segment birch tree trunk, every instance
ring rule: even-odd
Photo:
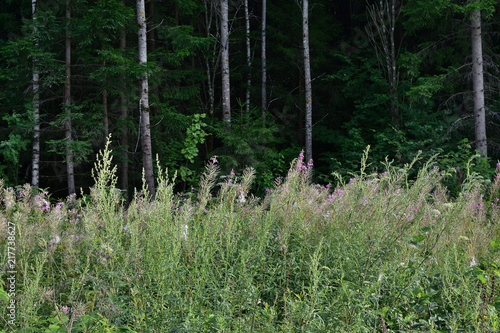
[[[485,112],[484,82],[483,75],[483,61],[482,48],[481,25],[481,14],[480,10],[474,10],[471,14],[472,57],[473,82],[474,100],[475,139],[476,143],[476,149],[480,151],[483,155],[487,157],[487,144]]]
[[[372,5],[367,8],[372,21],[369,27],[373,26],[375,31],[370,28],[366,30],[374,46],[379,63],[383,69],[389,85],[389,92],[391,99],[391,120],[395,128],[400,128],[401,118],[398,102],[397,92],[399,76],[397,65],[397,59],[398,57],[395,42],[395,28],[397,19],[401,10],[401,4],[397,4],[395,0],[380,0],[378,5]]]
[[[127,124],[128,112],[127,99],[123,88],[120,94],[120,118],[122,126],[121,127],[121,139],[120,143],[123,150],[122,152],[121,171],[121,188],[124,192],[128,194],[128,171],[129,167],[128,156],[128,137]],[[125,26],[121,32],[120,39],[120,48],[123,53],[126,47],[126,31]]]
[[[231,127],[231,116],[230,93],[230,79],[229,56],[229,30],[228,7],[228,0],[220,0],[221,10],[221,55],[222,77],[222,104],[223,120],[226,124],[227,127]]]
[[[309,162],[312,160],[312,90],[311,79],[310,62],[309,39],[309,31],[308,22],[309,18],[308,11],[308,0],[302,0],[303,9],[302,7],[303,23],[303,45],[304,67],[305,100],[306,109],[305,112],[305,125],[306,129],[305,138],[305,149],[306,161]]]
[[[103,115],[103,119],[104,135],[105,141],[107,141],[109,136],[109,127],[108,106],[108,98],[107,89],[104,89],[102,92]],[[103,63],[103,67],[107,66],[106,65],[106,61],[104,59]],[[104,84],[106,87],[106,81],[104,78]],[[104,46],[101,48],[104,49]]]
[[[71,9],[71,0],[66,0],[66,27],[65,50],[65,75],[64,98],[64,103],[66,115],[65,124],[65,135],[66,157],[67,171],[68,193],[71,194],[76,193],[74,175],[74,153],[72,147],[72,135],[71,102],[71,36],[70,31]]]
[[[245,12],[246,34],[246,50],[248,73],[247,79],[246,100],[246,109],[247,113],[250,113],[250,100],[251,92],[250,94],[251,82],[251,75],[252,77],[251,67],[252,63],[251,59],[251,55],[250,32],[250,21],[248,5],[248,0],[245,0],[244,6],[245,8]]]
[[[205,59],[207,75],[207,83],[209,98],[209,114],[212,118],[214,116],[215,100],[215,94],[214,90],[215,82],[215,74],[219,62],[217,54],[217,43],[213,43],[212,56],[206,56]],[[219,30],[217,20],[213,20],[214,14],[214,6],[212,0],[204,0],[205,15],[206,35],[207,39],[212,37],[216,40],[220,39],[219,38]],[[213,37],[211,33],[212,21],[215,21],[216,26],[217,36]]]
[[[34,126],[33,127],[33,140],[32,163],[32,180],[31,182],[32,186],[36,188],[39,187],[39,164],[40,158],[40,125],[39,121],[40,117],[39,114],[40,110],[39,93],[39,73],[35,59],[33,59],[33,66],[32,85],[33,97],[32,101]],[[36,0],[32,0],[32,18],[35,24],[34,35],[35,33],[34,43],[36,49],[38,47],[38,43],[36,19]]]
[[[263,126],[266,126],[267,102],[267,69],[266,46],[266,32],[267,26],[266,28],[267,8],[267,0],[262,0],[262,15],[261,48],[262,75],[261,90],[261,106],[262,110]]]
[[[147,47],[146,28],[145,5],[144,0],[137,0],[137,22],[139,27],[138,34],[139,65],[144,67],[141,77],[140,109],[141,115],[141,122],[140,126],[141,130],[141,138],[143,162],[146,184],[151,198],[154,198],[155,194],[154,173],[153,175],[152,152],[151,137],[150,124],[149,105],[148,76],[146,67],[147,59]]]

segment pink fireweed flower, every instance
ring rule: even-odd
[[[304,157],[304,151],[301,151],[298,158],[300,161],[303,161]]]

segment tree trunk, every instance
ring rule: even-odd
[[[71,104],[71,36],[70,32],[71,6],[71,0],[66,0],[66,28],[65,51],[65,75],[64,98],[64,102],[66,114],[65,125],[65,135],[66,157],[67,169],[68,191],[69,195],[75,193],[74,166],[74,153],[72,147],[72,139]]]
[[[105,88],[102,92],[103,113],[103,118],[104,136],[104,140],[107,141],[109,137],[109,127],[108,106],[108,98],[107,89]],[[106,65],[106,61],[104,59],[103,63],[103,67],[107,66]],[[104,85],[106,88],[106,81],[104,78]],[[103,51],[104,50],[104,46],[102,46]]]
[[[207,75],[207,83],[209,98],[209,114],[212,118],[214,115],[215,96],[214,87],[215,83],[214,79],[215,75],[211,72],[215,72],[217,67],[218,61],[216,54],[217,44],[213,43],[212,57],[206,56],[205,59]],[[211,27],[213,20],[214,11],[212,2],[208,0],[204,0],[205,15],[206,35],[207,39],[212,37],[211,31]]]
[[[261,96],[261,106],[262,110],[263,126],[266,126],[267,102],[267,69],[266,46],[266,30],[267,4],[267,0],[262,0],[262,27],[261,36],[262,40],[261,43],[261,51],[262,73]]]
[[[36,188],[39,187],[40,141],[40,131],[39,114],[40,110],[39,91],[39,73],[35,59],[33,59],[33,68],[32,83],[33,97],[32,101],[34,126],[33,127],[33,141],[32,164],[32,180],[31,182],[32,186]],[[35,48],[38,48],[38,43],[36,19],[36,0],[32,0],[32,18],[35,23],[35,28],[34,32],[35,36],[34,40]]]
[[[229,56],[229,33],[228,4],[228,0],[220,0],[221,8],[221,44],[222,88],[222,108],[223,116],[222,118],[228,128],[231,126],[231,116],[230,93],[230,79]]]
[[[127,99],[124,92],[124,88],[120,93],[120,118],[122,126],[121,129],[121,144],[122,150],[121,173],[121,189],[128,195],[128,171],[129,167],[128,156],[128,137],[127,124],[128,112]],[[126,47],[126,30],[124,27],[120,36],[120,48],[123,53]]]
[[[471,14],[472,57],[473,82],[474,100],[475,139],[476,143],[476,149],[480,151],[487,158],[487,144],[485,112],[484,84],[483,73],[482,37],[481,36],[481,12],[478,10],[474,10]]]
[[[311,78],[310,63],[309,40],[309,32],[308,21],[309,17],[308,12],[308,0],[303,0],[302,2],[303,6],[302,10],[303,18],[303,44],[304,66],[304,74],[305,96],[305,103],[306,107],[305,114],[305,124],[306,130],[305,141],[306,161],[309,162],[312,160],[312,93]]]
[[[252,63],[251,58],[251,54],[250,31],[250,21],[248,5],[248,0],[245,0],[244,7],[245,5],[245,13],[246,35],[246,50],[248,74],[247,75],[246,101],[246,109],[247,113],[250,113],[250,100],[251,92],[250,94],[251,84],[251,78],[252,74],[251,67]]]
[[[141,94],[140,98],[141,124],[141,138],[143,161],[143,165],[145,176],[146,184],[151,198],[154,198],[155,194],[154,175],[153,170],[151,137],[150,124],[149,105],[148,76],[146,67],[147,59],[146,19],[145,14],[145,7],[144,0],[137,0],[137,20],[139,28],[138,35],[139,65],[144,67],[141,77]]]
[[[108,107],[108,98],[107,91],[105,88],[102,93],[103,113],[103,121],[104,133],[105,141],[108,139],[109,135],[109,126]]]
[[[369,6],[368,11],[372,21],[368,27],[367,32],[374,46],[379,63],[384,70],[387,80],[389,88],[391,116],[391,121],[397,130],[401,124],[401,117],[398,105],[398,98],[397,94],[399,77],[397,65],[397,54],[395,42],[395,29],[397,18],[401,9],[401,5],[396,6],[396,0],[381,0],[378,5]],[[373,26],[375,31],[370,27]],[[381,39],[377,40],[376,36]]]

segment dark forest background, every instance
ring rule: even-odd
[[[439,153],[438,166],[455,171],[447,186],[453,191],[461,183],[468,160],[475,154],[475,135],[473,109],[470,11],[471,5],[482,10],[482,31],[487,130],[488,158],[474,158],[471,167],[486,179],[492,175],[500,153],[499,100],[500,18],[496,1],[408,0],[309,0],[309,29],[313,99],[313,152],[315,182],[335,182],[334,171],[346,176],[358,170],[363,150],[370,144],[369,168],[374,172],[383,172],[385,157],[395,165],[409,164],[421,149],[424,160]],[[216,156],[224,172],[240,172],[249,165],[257,170],[256,191],[262,194],[278,176],[285,175],[291,162],[305,146],[304,78],[302,44],[302,15],[300,3],[292,0],[272,0],[267,3],[267,111],[263,122],[261,99],[261,34],[262,12],[261,1],[249,0],[251,66],[247,62],[244,1],[229,1],[230,29],[231,129],[222,123],[219,2],[206,0],[151,0],[146,2],[152,148],[161,168],[168,168],[170,176],[177,172],[176,189],[183,192],[197,185],[199,175],[209,158]],[[94,183],[91,174],[97,152],[103,148],[109,133],[121,188],[128,192],[142,184],[142,159],[139,128],[139,81],[141,70],[138,61],[135,1],[103,0],[71,0],[71,21],[65,17],[68,2],[61,0],[38,1],[34,21],[31,1],[3,0],[0,10],[0,176],[11,186],[31,182],[33,128],[34,124],[32,76],[35,63],[40,73],[40,188],[48,188],[55,197],[67,196],[65,120],[67,116],[63,100],[65,80],[65,40],[69,29],[71,40],[71,147],[74,153],[76,187],[86,189]],[[395,68],[389,69],[381,29],[390,24],[388,16],[378,20],[372,15],[385,6],[394,6],[396,18],[392,35],[396,52],[392,54]],[[247,109],[247,88],[251,94]]]

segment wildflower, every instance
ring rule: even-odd
[[[472,259],[470,264],[469,267],[474,267],[478,265],[479,264],[476,260],[474,256],[472,256]]]
[[[182,224],[181,227],[181,236],[184,241],[187,241],[188,233],[188,225],[186,224]]]
[[[66,306],[62,306],[61,309],[65,314],[69,314],[70,310],[70,308]]]
[[[431,214],[435,217],[439,216],[441,213],[440,211],[436,209],[432,209],[430,212],[430,214]]]
[[[61,240],[59,236],[57,234],[54,238],[53,236],[52,238],[49,243],[49,244],[54,245],[59,244]]]
[[[115,251],[108,245],[106,244],[101,244],[101,248],[103,248],[105,250],[107,250],[105,251],[110,254]]]
[[[443,206],[446,208],[451,210],[452,208],[453,210],[454,204],[452,203],[445,203]]]
[[[235,174],[233,170],[231,170],[230,175],[230,176],[234,176]]]
[[[240,192],[239,198],[237,200],[238,203],[242,204],[246,202],[245,194],[242,192]]]

